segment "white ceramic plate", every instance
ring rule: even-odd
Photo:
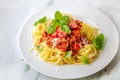
[[[20,34],[19,40],[19,44],[21,52],[21,53],[29,65],[37,71],[48,76],[54,77],[55,78],[68,79],[72,79],[85,77],[95,73],[99,71],[109,64],[112,60],[116,54],[118,49],[119,43],[119,39],[118,32],[111,20],[107,17],[101,12],[96,9],[90,7],[84,6],[73,6],[69,5],[71,6],[52,6],[48,7],[43,10],[37,12],[26,21],[22,27]],[[100,32],[104,33],[104,34],[106,38],[105,44],[104,48],[102,52],[99,56],[94,62],[88,65],[68,65],[58,66],[47,63],[40,60],[35,55],[34,56],[35,52],[29,52],[29,48],[30,50],[33,46],[33,42],[31,36],[28,36],[29,33],[30,35],[32,28],[33,30],[33,25],[35,21],[45,16],[52,18],[53,17],[56,10],[58,10],[62,12],[71,14],[76,18],[84,20],[87,20],[90,24],[95,25],[97,26],[100,31]]]

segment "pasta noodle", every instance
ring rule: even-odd
[[[61,40],[62,38],[51,39],[49,42],[50,35],[51,37],[51,34],[46,35],[45,33],[44,35],[44,33],[48,27],[52,22],[53,21],[49,21],[45,23],[40,23],[35,26],[32,31],[32,35],[34,42],[34,49],[36,50],[37,54],[38,57],[44,61],[59,65],[68,64],[83,64],[87,62],[88,63],[89,63],[93,62],[95,58],[96,58],[99,53],[99,52],[95,47],[93,44],[94,39],[98,34],[98,29],[90,26],[90,25],[87,24],[83,22],[79,22],[81,26],[81,27],[78,31],[80,32],[81,40],[83,44],[80,44],[79,50],[76,50],[75,54],[72,53],[71,56],[67,57],[66,59],[66,55],[69,56],[66,53],[66,51],[62,51],[61,47],[64,46],[60,44],[62,44],[63,41],[65,46],[66,45],[68,45],[67,42],[65,42],[65,39],[62,41],[61,42],[58,46],[52,46]],[[70,50],[73,50],[70,48],[71,49],[67,48],[70,47],[70,44],[72,45],[72,43],[70,42],[69,41],[69,46],[66,48]],[[74,44],[73,42],[73,47],[74,45],[76,48],[75,44],[77,45],[76,41]],[[71,40],[77,39],[75,38],[73,38],[73,35]],[[74,35],[76,35],[77,30],[76,30]],[[49,37],[46,40],[46,36]],[[79,21],[76,21],[76,25],[78,22]],[[51,42],[53,43],[51,47]],[[45,36],[43,39],[43,35]],[[72,31],[71,34],[72,36]],[[69,39],[68,37],[67,39]],[[75,51],[74,49],[73,51]],[[69,54],[70,55],[70,51]],[[72,22],[72,19],[71,20]],[[57,29],[56,30],[57,32]],[[37,47],[38,46],[40,47]]]
[[[83,25],[82,29],[81,34],[86,36],[87,38],[88,40],[89,38],[90,43],[93,43],[93,41],[96,35],[98,35],[98,31],[97,28],[94,28],[87,24],[83,23],[82,25]]]

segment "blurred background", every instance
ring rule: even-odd
[[[46,7],[48,7],[52,5],[84,5],[91,6],[97,8],[109,17],[117,27],[118,31],[120,31],[120,0],[0,0],[0,80],[61,80],[59,79],[53,79],[55,78],[48,77],[32,69],[23,59],[20,54],[20,51],[18,45],[18,40],[19,30],[26,19],[27,18],[31,15],[38,10],[40,10]],[[75,80],[120,80],[120,53],[119,49],[118,52],[116,56],[110,64],[105,68],[101,71],[97,73],[92,75],[85,78],[77,79]],[[109,56],[109,53],[108,54]]]

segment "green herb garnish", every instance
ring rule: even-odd
[[[65,32],[69,34],[71,33],[71,31],[68,25],[63,25],[59,27]]]
[[[63,16],[61,22],[63,24],[68,24],[69,21],[70,23],[70,17],[68,16]]]
[[[68,51],[67,53],[66,51],[65,58],[69,58],[72,54],[72,51]]]
[[[46,31],[49,35],[50,34],[54,33],[56,30],[56,26],[52,25],[50,26],[46,29]]]
[[[102,49],[104,44],[104,40],[105,38],[103,33],[101,33],[97,36],[96,36],[93,42],[93,44],[97,50],[101,50]]]
[[[57,20],[61,20],[63,16],[59,11],[56,11],[55,14],[55,19]]]
[[[37,46],[34,48],[39,52],[41,52],[43,49],[43,47]]]
[[[44,16],[44,17],[40,19],[34,23],[34,26],[38,26],[36,25],[40,23],[45,23],[46,21],[46,16]]]
[[[26,64],[25,67],[25,72],[29,71],[30,69],[30,68],[29,64]]]
[[[88,60],[84,55],[81,59],[83,63],[88,64],[90,62]]]
[[[68,16],[64,16],[58,11],[56,11],[55,14],[55,19],[53,20],[51,25],[47,28],[46,32],[49,34],[51,34],[55,32],[56,31],[56,27],[59,26],[60,26],[60,29],[69,34],[70,32],[71,34],[71,29],[69,28],[68,23],[70,21],[70,17]]]

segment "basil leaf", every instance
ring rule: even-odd
[[[62,30],[68,34],[72,33],[71,32],[71,30],[69,26],[67,25],[70,20],[70,17],[68,16],[63,16],[62,20],[60,21],[61,25],[60,26],[61,30]]]
[[[60,24],[59,20],[52,20],[52,25],[56,26],[60,25]]]
[[[52,25],[47,28],[46,31],[48,34],[51,34],[55,32],[56,31],[56,27],[60,24],[57,20],[53,20],[52,23]]]
[[[88,64],[90,62],[88,60],[84,55],[81,59],[83,63]]]
[[[46,21],[46,16],[44,16],[44,17],[40,19],[34,23],[34,26],[38,26],[36,25],[40,23],[45,23]]]
[[[60,26],[61,30],[62,30],[67,33],[70,34],[71,32],[71,30],[69,26],[65,25],[62,25]]]
[[[29,71],[30,70],[30,66],[31,65],[27,64],[25,66],[25,72]]]
[[[39,53],[40,52],[43,50],[43,47],[37,46],[36,45],[36,49]]]
[[[52,26],[54,25],[50,26],[46,29],[46,31],[49,35],[50,34],[54,33],[56,30],[56,26]]]
[[[93,44],[97,50],[101,50],[103,46],[104,42],[104,40],[105,38],[103,33],[101,33],[97,36],[96,36],[93,42]]]
[[[67,53],[66,51],[65,58],[69,58],[72,54],[72,51],[68,51]]]
[[[56,31],[56,27],[59,26],[60,26],[61,30],[62,30],[67,33],[70,34],[71,33],[71,29],[69,28],[68,23],[70,21],[70,17],[68,16],[64,16],[58,11],[56,11],[55,14],[55,19],[52,21],[52,25],[47,28],[46,32],[49,34],[51,34],[55,32]]]
[[[55,19],[57,20],[61,20],[62,18],[62,14],[58,11],[56,11],[55,14]]]
[[[68,22],[70,22],[70,17],[68,16],[63,16],[62,20],[62,24],[66,24],[67,26]]]

